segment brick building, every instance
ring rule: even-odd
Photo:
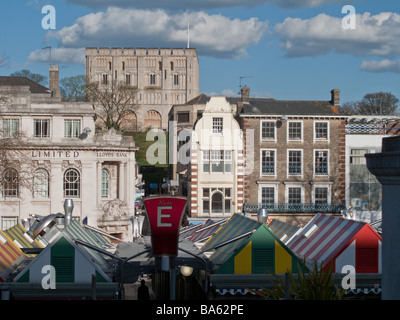
[[[336,89],[331,91],[331,101],[286,101],[271,99],[250,99],[249,90],[246,86],[242,92],[242,101],[238,107],[240,121],[245,139],[245,161],[246,165],[244,179],[244,211],[255,214],[259,208],[267,208],[270,217],[293,223],[302,223],[307,221],[318,212],[338,214],[345,208],[345,127],[346,117],[340,114],[339,101],[340,90]]]

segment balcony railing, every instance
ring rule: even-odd
[[[257,213],[259,209],[267,209],[268,212],[279,213],[303,213],[307,212],[314,213],[339,213],[346,208],[345,203],[290,203],[273,203],[269,204],[255,203],[244,203],[243,210],[248,213]]]

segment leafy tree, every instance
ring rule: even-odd
[[[60,89],[61,97],[63,101],[76,102],[84,102],[85,100],[85,76],[83,75],[80,75],[76,76],[66,77],[60,80]]]
[[[332,263],[326,270],[318,267],[317,262],[314,263],[314,269],[310,270],[303,267],[306,264],[304,259],[303,266],[298,263],[298,273],[293,275],[292,271],[288,273],[288,283],[280,276],[272,274],[271,280],[272,284],[272,288],[264,288],[258,291],[252,290],[251,291],[260,296],[266,299],[281,299],[310,300],[342,300],[345,292],[343,288],[340,288],[335,285],[335,279],[333,273],[333,267]]]
[[[45,76],[39,74],[33,73],[28,70],[20,70],[22,71],[18,71],[11,74],[9,75],[12,76],[25,77],[41,85],[46,86],[48,81],[48,78]]]

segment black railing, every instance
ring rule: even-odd
[[[257,213],[259,209],[267,209],[267,211],[273,213],[280,212],[284,213],[288,212],[293,213],[303,213],[307,212],[314,213],[339,213],[346,208],[345,203],[290,203],[273,203],[269,204],[255,203],[244,203],[243,208],[244,212],[251,213]]]

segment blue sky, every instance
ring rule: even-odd
[[[330,89],[341,89],[341,103],[359,100],[367,93],[382,91],[390,92],[400,99],[400,5],[398,0],[361,0],[357,1],[335,0],[184,0],[47,0],[19,0],[15,1],[2,1],[0,5],[1,45],[0,55],[7,57],[7,65],[0,69],[2,75],[8,75],[15,71],[25,69],[48,76],[49,50],[44,48],[51,46],[53,63],[60,65],[60,78],[84,73],[84,47],[143,47],[184,48],[187,44],[187,21],[190,26],[190,47],[198,50],[200,69],[200,92],[208,94],[233,95],[238,94],[240,84],[250,86],[252,96],[273,98],[285,100],[330,100]],[[41,11],[46,4],[55,7],[56,30],[42,29],[42,19],[47,15]],[[341,22],[350,12],[341,13],[344,5],[353,5],[356,14],[355,29],[344,29]]]

